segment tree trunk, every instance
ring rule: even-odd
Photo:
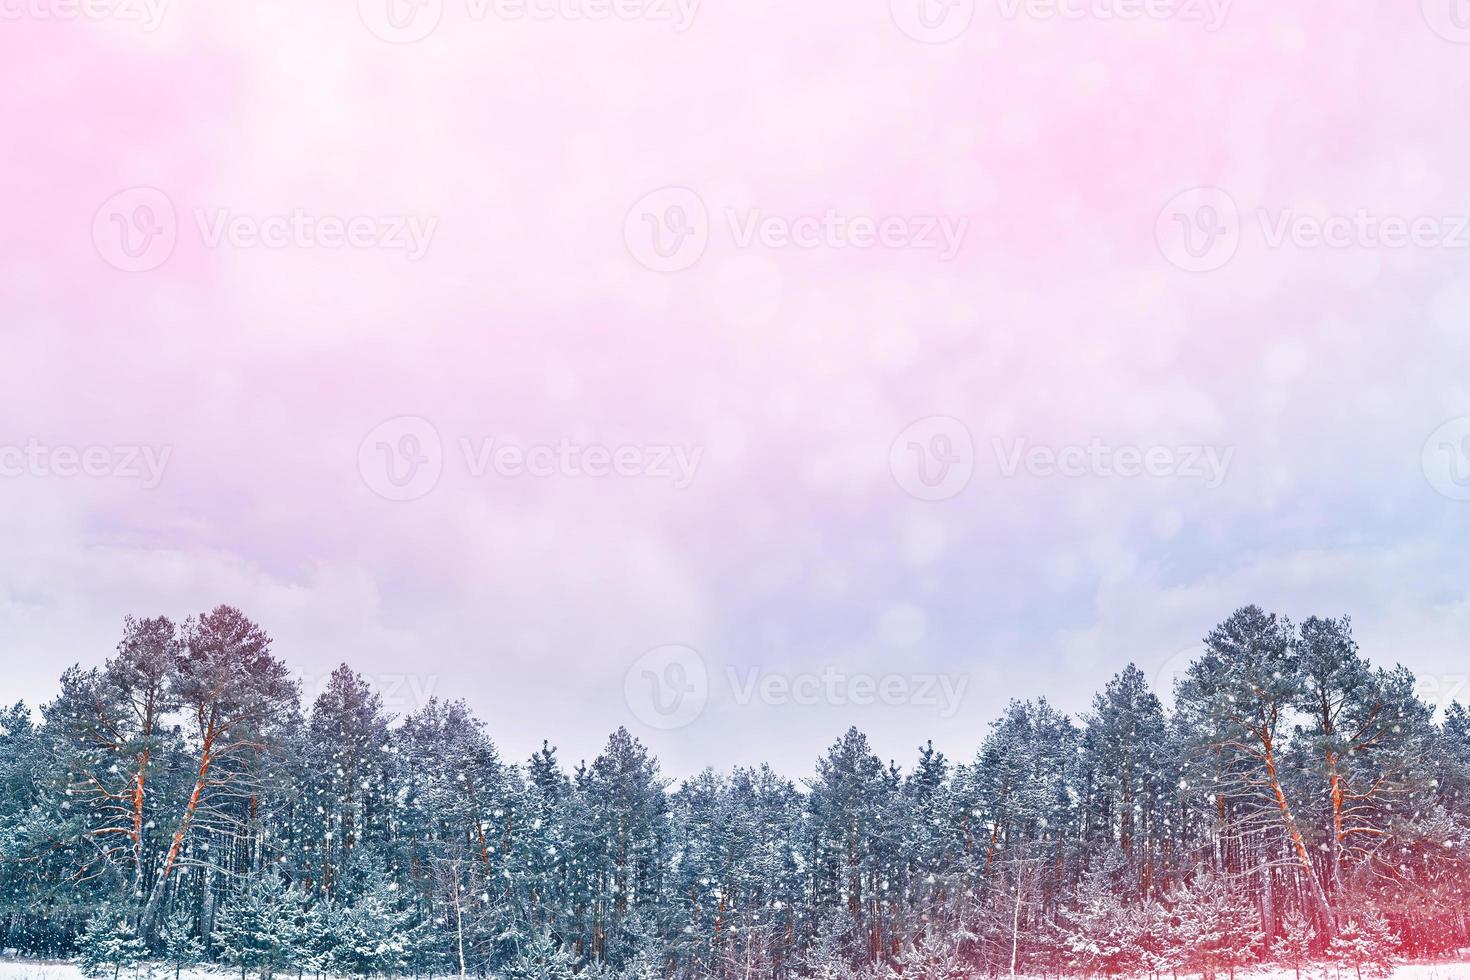
[[[186,839],[205,789],[210,768],[214,760],[213,747],[215,734],[212,730],[205,737],[201,751],[201,763],[194,787],[173,837],[167,856],[151,891],[148,901],[140,918],[140,932],[146,936],[151,932],[159,911],[167,881]]]
[[[1016,887],[1016,897],[1013,909],[1011,953],[1010,962],[1010,977],[1015,978],[1017,969],[1019,924],[1019,915],[1021,904],[1021,888],[1019,878]]]
[[[1263,750],[1263,759],[1267,772],[1270,787],[1302,869],[1327,938],[1331,938],[1336,932],[1335,918],[1321,882],[1315,871],[1311,858],[1279,779],[1274,756],[1274,747],[1269,731],[1263,730],[1259,733]]]
[[[144,869],[144,856],[142,836],[145,795],[146,773],[150,757],[150,750],[144,749],[138,757],[131,798],[131,834],[133,845],[133,893],[138,894],[142,892]]]
[[[459,966],[459,976],[466,977],[466,967],[464,951],[463,924],[458,875],[456,870],[455,887],[455,903],[457,947]]]

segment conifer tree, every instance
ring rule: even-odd
[[[1335,961],[1354,970],[1356,980],[1362,980],[1365,969],[1370,976],[1385,976],[1391,973],[1398,945],[1381,916],[1371,910],[1350,919],[1330,943],[1329,952]]]
[[[572,954],[547,933],[541,932],[532,935],[518,952],[510,958],[500,972],[504,980],[571,980],[577,973],[577,960]]]
[[[1293,969],[1296,980],[1300,980],[1302,966],[1307,962],[1311,951],[1311,930],[1307,919],[1297,910],[1292,910],[1284,919],[1281,930],[1273,946],[1274,955],[1279,962]]]
[[[183,971],[202,962],[205,951],[204,945],[195,934],[193,918],[184,908],[178,908],[164,920],[159,936],[167,964],[172,967],[175,980],[179,980]]]
[[[213,938],[224,959],[238,968],[243,980],[250,969],[256,969],[264,980],[268,980],[279,971],[291,965],[298,952],[294,944],[299,936],[295,924],[303,899],[274,874],[267,872],[252,877],[230,903],[220,911]]]
[[[146,959],[148,951],[126,914],[115,909],[104,908],[90,919],[78,942],[81,972],[90,977],[109,977],[118,980],[123,970],[135,968]]]
[[[464,702],[433,701],[393,725],[366,679],[340,667],[304,716],[262,630],[224,606],[175,632],[164,619],[129,622],[115,657],[66,671],[57,697],[34,716],[23,705],[0,711],[0,947],[31,956],[82,956],[90,972],[122,980],[150,943],[177,979],[202,952],[243,974],[555,976],[647,980],[892,980],[919,975],[1226,974],[1266,956],[1299,972],[1325,957],[1356,975],[1381,971],[1391,955],[1441,957],[1470,943],[1470,714],[1453,704],[1437,722],[1404,668],[1379,668],[1355,645],[1347,619],[1306,618],[1299,627],[1249,606],[1218,626],[1166,711],[1137,667],[1124,667],[1075,720],[1042,699],[1010,702],[960,766],[926,742],[909,768],[879,757],[861,730],[842,732],[799,783],[762,766],[704,771],[670,783],[652,754],[626,728],[614,732],[597,758],[564,773],[549,742],[521,766],[503,763],[488,728]]]

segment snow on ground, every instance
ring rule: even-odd
[[[40,961],[0,959],[0,980],[88,980],[74,963],[55,961]],[[182,980],[227,980],[231,977],[238,979],[238,971],[211,971],[203,969],[183,970]],[[173,970],[155,963],[153,972],[135,976],[132,971],[124,970],[119,980],[173,980]]]
[[[87,980],[75,964],[66,962],[0,959],[0,980]],[[1392,980],[1470,980],[1470,960],[1411,963],[1402,964],[1395,969]],[[1339,971],[1331,965],[1316,964],[1302,969],[1301,980],[1356,980],[1351,969]],[[1297,980],[1293,970],[1273,967],[1237,970],[1237,980]],[[185,970],[181,980],[228,980],[240,977],[237,970],[218,968]],[[156,963],[151,973],[145,970],[140,976],[125,970],[119,980],[173,980],[173,969]],[[1178,980],[1198,980],[1198,974],[1181,974]],[[294,974],[280,974],[276,980],[294,980]],[[1228,973],[1222,971],[1216,980],[1228,980]],[[1036,980],[1019,976],[1016,980]],[[257,974],[251,973],[251,980],[256,980]],[[982,974],[975,980],[987,980]]]

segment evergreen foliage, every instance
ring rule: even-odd
[[[1167,708],[1137,666],[1125,666],[1075,719],[1042,699],[1011,702],[969,755],[953,758],[926,742],[907,765],[881,758],[857,728],[840,734],[800,784],[761,766],[671,780],[629,730],[616,730],[596,758],[567,767],[549,742],[522,764],[502,758],[484,723],[462,702],[433,700],[403,718],[390,717],[370,683],[343,665],[306,706],[264,631],[230,606],[178,624],[164,617],[126,621],[117,653],[99,666],[65,671],[56,698],[34,715],[21,705],[0,714],[0,946],[36,956],[79,955],[89,974],[119,980],[151,957],[176,977],[201,960],[251,976],[452,974],[545,980],[575,976],[636,980],[930,977],[949,980],[981,974],[1215,976],[1268,960],[1294,969],[1327,957],[1358,979],[1384,970],[1396,955],[1437,956],[1470,943],[1470,712],[1452,705],[1438,722],[1403,668],[1376,668],[1357,647],[1347,617],[1293,623],[1252,606],[1236,611],[1210,633]]]

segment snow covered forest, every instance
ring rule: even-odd
[[[305,705],[265,631],[225,605],[179,625],[165,618],[128,620],[114,656],[64,672],[57,697],[34,713],[21,704],[0,713],[0,947],[33,957],[78,957],[92,975],[126,975],[145,957],[181,971],[207,961],[246,973],[630,978],[969,977],[980,975],[1225,974],[1258,962],[1291,969],[1326,960],[1359,977],[1380,971],[1395,957],[1445,957],[1470,944],[1470,716],[1455,704],[1436,717],[1405,668],[1376,666],[1357,650],[1348,619],[1309,618],[1299,624],[1248,606],[1213,628],[1166,710],[1138,668],[1125,666],[1077,719],[1039,699],[1014,702],[954,758],[926,743],[909,760],[881,760],[856,728],[840,735],[800,781],[763,767],[703,773],[674,785],[636,738],[619,728],[592,761],[566,766],[550,743],[526,761],[501,758],[486,725],[461,702],[431,702],[406,718],[389,718],[371,687],[344,665],[315,703]]]

